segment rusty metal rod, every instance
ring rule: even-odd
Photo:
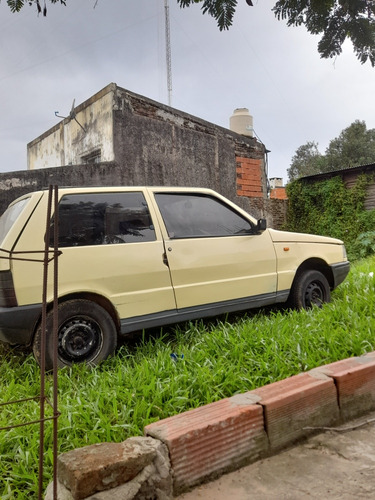
[[[44,451],[44,436],[45,394],[45,358],[46,336],[47,295],[48,273],[48,249],[50,230],[51,211],[52,203],[52,186],[50,185],[49,187],[47,213],[46,221],[45,244],[45,248],[43,268],[43,279],[42,302],[41,340],[40,351],[41,349],[40,356],[41,361],[40,364],[40,427],[39,450],[39,464],[38,487],[38,499],[42,500],[43,482],[43,467],[44,463],[43,459]]]
[[[14,428],[26,426],[42,422],[42,420],[38,419],[39,420],[30,421],[20,424],[15,424],[5,427],[0,427],[0,431],[3,430],[9,430]],[[59,414],[49,417],[44,417],[43,422],[51,420],[56,419],[60,416],[60,413],[57,413]]]
[[[58,250],[59,230],[59,219],[58,196],[58,187],[55,185],[54,192],[54,269],[53,292],[53,413],[55,417],[53,423],[53,500],[57,500],[57,467],[58,445],[58,374],[58,359],[57,355],[58,347],[58,258],[59,254]]]

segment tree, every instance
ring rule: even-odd
[[[277,0],[272,10],[278,20],[286,20],[288,26],[305,26],[309,33],[322,35],[318,45],[318,52],[322,58],[332,58],[341,54],[343,42],[347,39],[351,40],[355,54],[362,64],[369,60],[372,66],[375,66],[375,0]],[[233,22],[238,0],[176,0],[180,7],[188,7],[194,4],[200,4],[203,14],[207,13],[215,19],[220,30],[229,29]],[[42,0],[6,0],[12,12],[18,12],[25,4],[36,5],[38,11],[46,15],[47,11],[46,2],[66,4],[66,0],[43,0],[43,10],[41,4]],[[245,0],[249,7],[253,5],[253,0]]]
[[[312,142],[308,142],[304,145],[300,146],[292,158],[291,165],[287,171],[288,175],[288,180],[291,181],[295,180],[300,177],[317,174],[324,170],[324,157],[320,153],[318,149],[318,144],[313,141]]]
[[[357,120],[348,127],[342,131],[338,137],[330,141],[325,153],[326,163],[326,171],[333,171],[342,168],[347,168],[353,166],[363,165],[375,162],[375,129],[371,129],[367,130],[366,123],[363,121]]]
[[[375,163],[375,129],[367,129],[365,121],[356,120],[350,126],[343,130],[337,138],[331,140],[325,151],[325,155],[321,155],[318,150],[317,143],[313,142],[308,142],[304,145],[300,146],[292,158],[291,165],[288,171],[288,180],[291,181],[304,176],[333,171],[345,168]]]
[[[273,10],[278,19],[287,19],[287,26],[297,26],[304,25],[310,34],[323,34],[318,44],[318,51],[322,58],[336,57],[341,54],[344,41],[349,38],[352,42],[355,54],[362,64],[369,59],[372,66],[375,66],[375,0],[316,0],[310,1],[278,0]]]
[[[278,19],[286,20],[288,26],[297,26],[304,25],[310,34],[322,34],[322,38],[318,44],[318,51],[322,58],[336,57],[341,54],[344,41],[349,38],[352,42],[354,51],[360,62],[365,63],[368,59],[373,67],[375,64],[375,0],[278,0],[272,10]],[[215,18],[220,30],[228,29],[232,24],[238,0],[176,0],[181,7],[187,7],[194,3],[202,3],[202,11],[209,14]],[[253,5],[252,0],[245,0],[249,6]]]
[[[18,12],[23,8],[25,4],[29,4],[30,6],[35,5],[37,9],[38,14],[42,12],[45,17],[47,14],[47,9],[46,0],[43,0],[43,9],[41,4],[41,0],[7,0],[7,3],[10,9],[13,13]],[[66,0],[48,0],[52,4],[59,3],[66,5]]]

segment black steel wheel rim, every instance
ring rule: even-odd
[[[101,329],[98,323],[91,318],[82,316],[78,316],[69,319],[62,324],[59,329],[59,333],[58,352],[60,359],[66,362],[76,362],[89,361],[95,358],[101,347],[103,338]]]
[[[321,307],[325,299],[325,294],[323,285],[319,281],[314,281],[309,284],[306,289],[305,296],[305,305],[308,307],[316,306]]]

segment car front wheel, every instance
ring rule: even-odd
[[[322,307],[323,303],[330,302],[331,296],[329,283],[325,276],[320,271],[308,270],[310,271],[305,271],[296,276],[290,295],[290,303],[293,308],[300,309],[311,309],[313,306]]]
[[[85,362],[91,364],[97,364],[105,359],[115,351],[117,340],[117,331],[112,318],[108,312],[96,303],[88,300],[79,299],[60,303],[58,309],[58,340],[57,351],[58,367],[69,366],[75,363]],[[51,370],[53,366],[53,312],[51,310],[46,316],[45,364],[46,370]],[[33,343],[33,353],[39,365],[41,364],[41,344],[42,328],[39,324]]]

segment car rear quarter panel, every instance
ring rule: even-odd
[[[22,211],[17,219],[14,223],[5,237],[1,244],[1,250],[2,248],[1,256],[6,258],[9,252],[13,250],[16,243],[23,231],[40,200],[43,194],[40,192],[36,192],[31,195],[28,195],[23,198],[30,198],[27,204]],[[0,261],[0,270],[8,270],[10,267],[10,260],[1,258]]]

